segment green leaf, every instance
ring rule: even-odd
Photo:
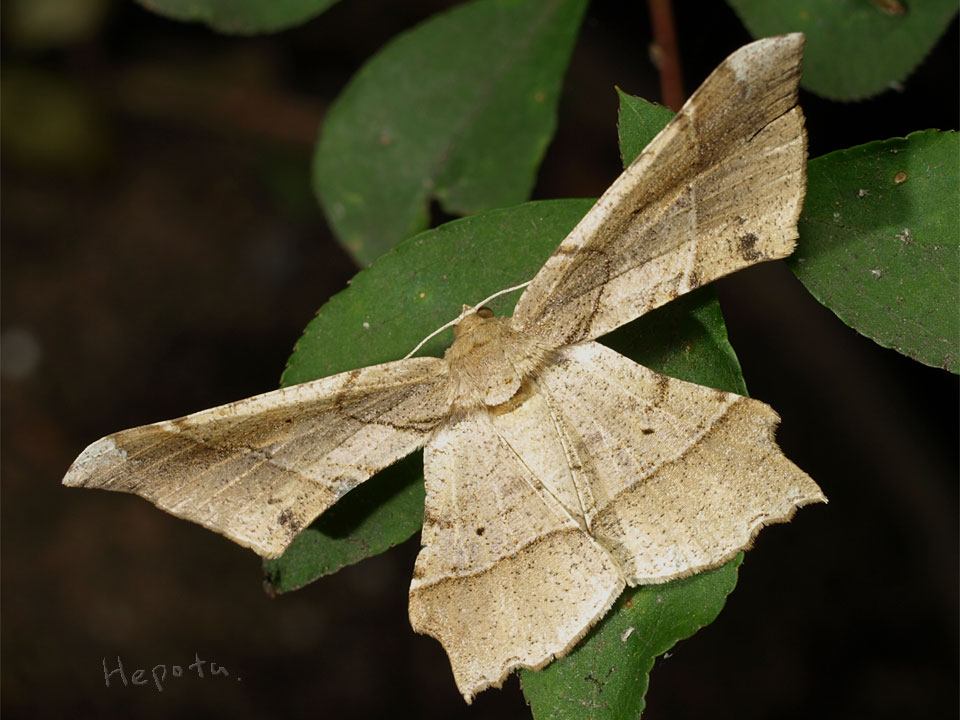
[[[619,104],[619,120],[618,125],[621,154],[624,167],[630,164],[669,121],[675,113],[669,108],[626,93],[617,88]]]
[[[803,67],[803,87],[824,97],[840,100],[862,99],[882,92],[905,79],[920,63],[946,29],[957,10],[956,0],[891,0],[871,2],[862,0],[727,0],[752,35],[757,38],[799,31],[807,35]]]
[[[553,662],[540,672],[522,672],[522,686],[535,718],[562,720],[638,718],[645,706],[645,696],[654,659],[716,618],[737,581],[737,569],[743,557],[742,552],[733,561],[719,568],[666,584],[629,589],[621,596],[608,616],[590,632],[577,651],[565,659]]]
[[[523,202],[533,187],[537,167],[554,132],[556,102],[586,2],[582,0],[476,0],[434,17],[392,41],[361,68],[327,114],[314,156],[313,186],[341,243],[364,266],[400,241],[428,227],[430,199],[436,199],[448,214],[466,214]]]
[[[808,163],[809,188],[800,225],[800,242],[789,264],[810,292],[848,325],[879,343],[927,364],[960,372],[960,294],[957,277],[960,266],[960,228],[958,221],[960,197],[960,137],[957,133],[928,130],[900,138],[871,143],[822,156]]]
[[[323,12],[338,0],[136,0],[140,5],[158,14],[183,22],[201,22],[222,33],[242,35],[248,35],[273,32],[301,24]]]
[[[603,344],[647,367],[670,376],[714,388],[747,396],[747,390],[736,355],[728,339],[722,313],[714,289],[708,286],[689,293],[621,328],[601,338]]]

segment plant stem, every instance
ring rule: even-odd
[[[651,46],[651,56],[659,71],[663,104],[673,110],[678,110],[686,100],[684,89],[673,13],[670,0],[649,0],[648,4],[653,30],[653,42]]]

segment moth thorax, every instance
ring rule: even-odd
[[[525,380],[540,367],[547,354],[538,341],[512,328],[507,318],[496,318],[491,310],[484,307],[465,317],[454,329],[455,340],[444,356],[449,364],[455,395],[454,402],[463,407],[483,405],[494,406],[507,402],[516,395]]]

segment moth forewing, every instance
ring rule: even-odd
[[[63,484],[134,493],[172,514],[199,523],[268,558],[278,556],[304,527],[361,481],[423,445],[433,428],[446,416],[449,403],[447,364],[437,358],[415,358],[365,368],[278,390],[176,419],[117,432],[92,444],[75,461],[64,478]]]
[[[514,327],[537,335],[557,346],[598,337],[688,291],[755,262],[784,257],[792,253],[805,187],[806,144],[802,113],[796,103],[804,36],[793,34],[757,41],[733,53],[713,72],[676,115],[609,188],[545,263],[519,300],[513,316]]]

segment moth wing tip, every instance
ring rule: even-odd
[[[107,436],[92,443],[79,455],[69,468],[62,481],[63,486],[78,487],[85,486],[93,476],[118,465],[126,460],[127,453],[125,449],[117,444],[112,436]]]
[[[802,32],[791,32],[770,39],[787,44],[796,45],[802,45],[805,41],[805,34]]]

